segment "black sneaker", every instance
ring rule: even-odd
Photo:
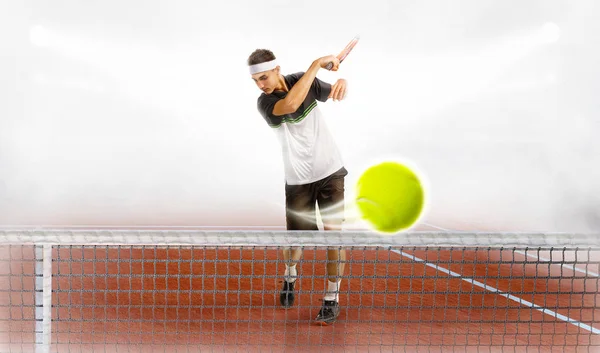
[[[295,282],[289,282],[285,280],[282,282],[284,282],[282,290],[280,294],[280,301],[281,305],[285,308],[290,308],[294,303],[295,297],[294,292],[294,288]]]
[[[339,303],[336,301],[323,300],[323,305],[320,311],[315,320],[317,324],[326,325],[334,323],[336,319],[339,315],[340,311]]]

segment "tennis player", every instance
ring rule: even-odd
[[[260,113],[278,137],[282,150],[285,179],[286,223],[287,231],[318,231],[316,207],[317,203],[325,231],[340,230],[344,219],[344,178],[348,173],[344,166],[339,150],[318,106],[318,102],[325,102],[330,99],[336,101],[344,99],[347,88],[347,80],[339,79],[332,85],[316,78],[317,73],[329,63],[333,63],[332,71],[337,71],[340,61],[334,56],[326,56],[313,61],[307,71],[285,75],[281,74],[279,65],[272,51],[265,49],[257,49],[249,57],[247,61],[252,78],[263,93],[258,97],[257,106]],[[328,287],[323,301],[323,305],[316,318],[316,322],[322,324],[334,323],[339,314],[339,290],[342,276],[344,272],[345,250],[335,249],[327,249],[327,259]],[[295,298],[294,287],[297,276],[296,266],[302,254],[302,249],[296,248],[283,249],[283,255],[286,262],[283,285],[280,295],[281,305],[286,308],[293,306]]]

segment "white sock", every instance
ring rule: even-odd
[[[285,267],[286,267],[284,275],[284,277],[286,281],[292,283],[296,281],[297,275],[296,265],[290,266],[289,267],[286,263]]]
[[[328,280],[328,287],[324,300],[333,301],[339,302],[339,290],[341,282],[341,279],[337,281],[338,282]]]

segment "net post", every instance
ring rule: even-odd
[[[35,338],[35,353],[46,353],[50,352],[52,291],[52,245],[48,244],[35,246]]]

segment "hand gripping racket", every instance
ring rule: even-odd
[[[338,54],[337,58],[339,59],[340,63],[345,59],[352,50],[354,47],[358,42],[360,38],[359,35],[358,35],[353,38],[343,50]],[[327,64],[326,69],[329,70],[333,67],[333,62],[332,64],[331,62]]]

